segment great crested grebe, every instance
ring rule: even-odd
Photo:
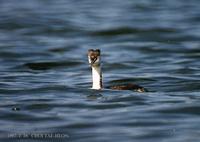
[[[102,75],[101,66],[100,57],[101,53],[99,49],[89,49],[88,52],[88,60],[90,65],[92,69],[92,79],[93,83],[92,85],[92,89],[96,89],[98,90],[103,88]],[[129,84],[125,85],[120,85],[108,87],[109,89],[118,90],[133,90],[139,92],[147,92],[147,89],[144,88],[138,85],[134,84]]]

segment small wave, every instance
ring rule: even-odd
[[[102,36],[110,36],[121,35],[125,35],[139,33],[156,33],[154,32],[163,33],[173,33],[178,31],[176,29],[168,28],[159,28],[143,29],[138,28],[122,27],[118,27],[120,28],[111,29],[96,31],[91,33],[91,35]]]
[[[46,70],[54,68],[62,67],[71,66],[69,67],[80,65],[81,63],[82,62],[72,61],[61,61],[57,62],[45,62],[29,63],[25,63],[23,66],[27,67],[33,70]]]

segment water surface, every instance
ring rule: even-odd
[[[49,135],[45,139],[43,134],[61,134],[60,138],[54,136],[53,140],[80,142],[91,141],[96,142],[105,141],[150,142],[161,141],[166,142],[170,141],[177,142],[198,142],[200,133],[200,102],[200,75],[199,71],[200,49],[200,2],[196,0],[185,2],[181,0],[164,0],[154,1],[150,0],[136,1],[107,0],[97,1],[87,0],[83,1],[63,0],[54,1],[24,0],[19,1],[3,0],[0,3],[0,110],[0,139],[4,141],[48,141],[52,139]],[[99,48],[102,52],[103,78],[104,86],[126,83],[137,83],[149,89],[149,93],[140,93],[129,91],[104,90],[100,91],[91,90],[91,71],[87,62],[87,51],[91,48]],[[40,133],[43,137],[35,137]]]

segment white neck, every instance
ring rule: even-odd
[[[100,65],[98,66],[92,66],[92,74],[93,84],[92,89],[102,89],[102,74]]]

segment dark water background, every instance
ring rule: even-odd
[[[0,0],[0,140],[5,141],[49,141],[51,136],[35,138],[33,134],[61,134],[61,138],[52,138],[56,141],[91,142],[102,142],[119,141],[130,142],[134,141],[143,142],[170,142],[200,142],[200,41],[200,0],[194,0],[187,1],[181,0],[103,0],[97,1],[84,0]],[[102,50],[103,74],[105,86],[116,84],[136,82],[152,91],[148,93],[138,93],[130,91],[119,91],[105,90],[99,91],[91,90],[91,73],[87,61],[87,52],[88,48],[98,48]]]

